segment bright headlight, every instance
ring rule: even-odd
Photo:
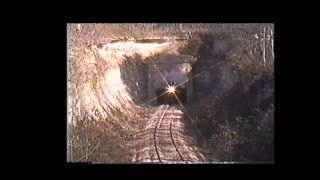
[[[174,93],[175,91],[175,86],[168,86],[167,91],[170,93]]]

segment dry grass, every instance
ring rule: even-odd
[[[109,23],[111,24],[82,24],[84,31],[94,31],[101,36],[117,38],[131,37],[136,38],[152,37],[152,36],[156,37],[157,36],[170,36],[183,35],[188,31],[198,29],[195,27],[193,27],[181,24],[170,24],[148,23],[129,23],[131,24],[125,23],[119,24],[113,23]]]
[[[132,163],[132,158],[136,150],[131,148],[133,139],[144,124],[148,113],[152,112],[153,108],[145,108],[145,111],[137,111],[133,113],[131,109],[127,109],[127,113],[121,113],[116,110],[106,119],[96,120],[98,119],[93,120],[88,117],[84,117],[83,119],[76,119],[77,123],[76,126],[68,126],[68,147],[67,158],[68,162],[82,162],[105,163]],[[72,118],[77,118],[77,116],[72,116]]]
[[[125,148],[131,137],[133,133],[124,129],[119,125],[113,124],[112,121],[104,121],[100,122],[92,121],[86,119],[82,120],[77,120],[78,123],[76,127],[69,126],[68,133],[69,133],[68,142],[68,162],[78,162],[111,163],[126,163],[130,162],[131,155],[129,150]]]
[[[129,38],[139,38],[162,37],[167,37],[165,36],[173,37],[189,35],[193,33],[203,33],[208,32],[217,34],[222,33],[232,33],[235,31],[242,33],[248,33],[248,28],[253,30],[258,26],[255,24],[225,24],[203,23],[103,23],[105,24],[97,23],[89,23],[91,24],[81,23],[81,32],[90,32],[94,31],[97,33],[97,37],[122,38],[128,37]],[[75,30],[78,28],[78,24],[68,24],[68,28]]]

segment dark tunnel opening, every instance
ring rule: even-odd
[[[120,66],[121,78],[128,88],[130,94],[136,104],[144,106],[147,105],[156,107],[162,104],[186,104],[192,101],[194,88],[192,79],[188,80],[193,75],[192,65],[195,62],[187,61],[185,55],[179,55],[165,53],[152,57],[153,58],[148,57],[145,59],[138,54],[133,57],[126,57],[126,59]],[[171,93],[166,93],[167,82],[173,82],[177,84],[175,95]]]

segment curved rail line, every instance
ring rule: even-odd
[[[168,120],[170,121],[169,125],[170,137],[173,145],[181,160],[184,161],[184,159],[181,154],[174,139],[172,131],[173,121],[174,107],[171,112],[169,111],[168,110],[170,106],[168,105],[166,105],[162,110],[161,116],[160,116],[154,129],[154,141],[155,149],[159,162],[163,162],[160,156],[158,145],[159,146],[158,142],[157,144],[157,131],[160,127],[163,122],[169,118],[167,117],[171,118]]]
[[[161,115],[158,121],[157,122],[157,123],[154,129],[154,141],[155,149],[159,162],[162,162],[161,157],[160,157],[158,148],[156,138],[157,131],[158,127],[160,127],[161,122],[166,112],[169,107],[167,104],[167,107],[164,108],[164,110]]]
[[[181,160],[184,161],[184,159],[181,154],[177,147],[176,143],[173,137],[172,129],[173,119],[172,115],[174,115],[174,110],[173,108],[172,113],[170,119],[170,133],[171,139],[176,150]]]

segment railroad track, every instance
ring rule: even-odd
[[[183,120],[183,113],[179,106],[162,105],[155,111],[147,122],[144,128],[137,134],[136,139],[133,143],[133,148],[137,150],[131,162],[148,163],[191,163],[204,162],[205,160],[203,156],[194,143],[194,139],[191,137],[185,134],[185,130]]]
[[[153,133],[154,141],[154,145],[157,156],[159,162],[181,162],[185,161],[180,151],[179,151],[177,143],[174,136],[174,119],[175,111],[176,107],[174,106],[165,105],[162,109],[160,113],[159,112],[160,115],[156,124],[154,128],[154,135]]]

